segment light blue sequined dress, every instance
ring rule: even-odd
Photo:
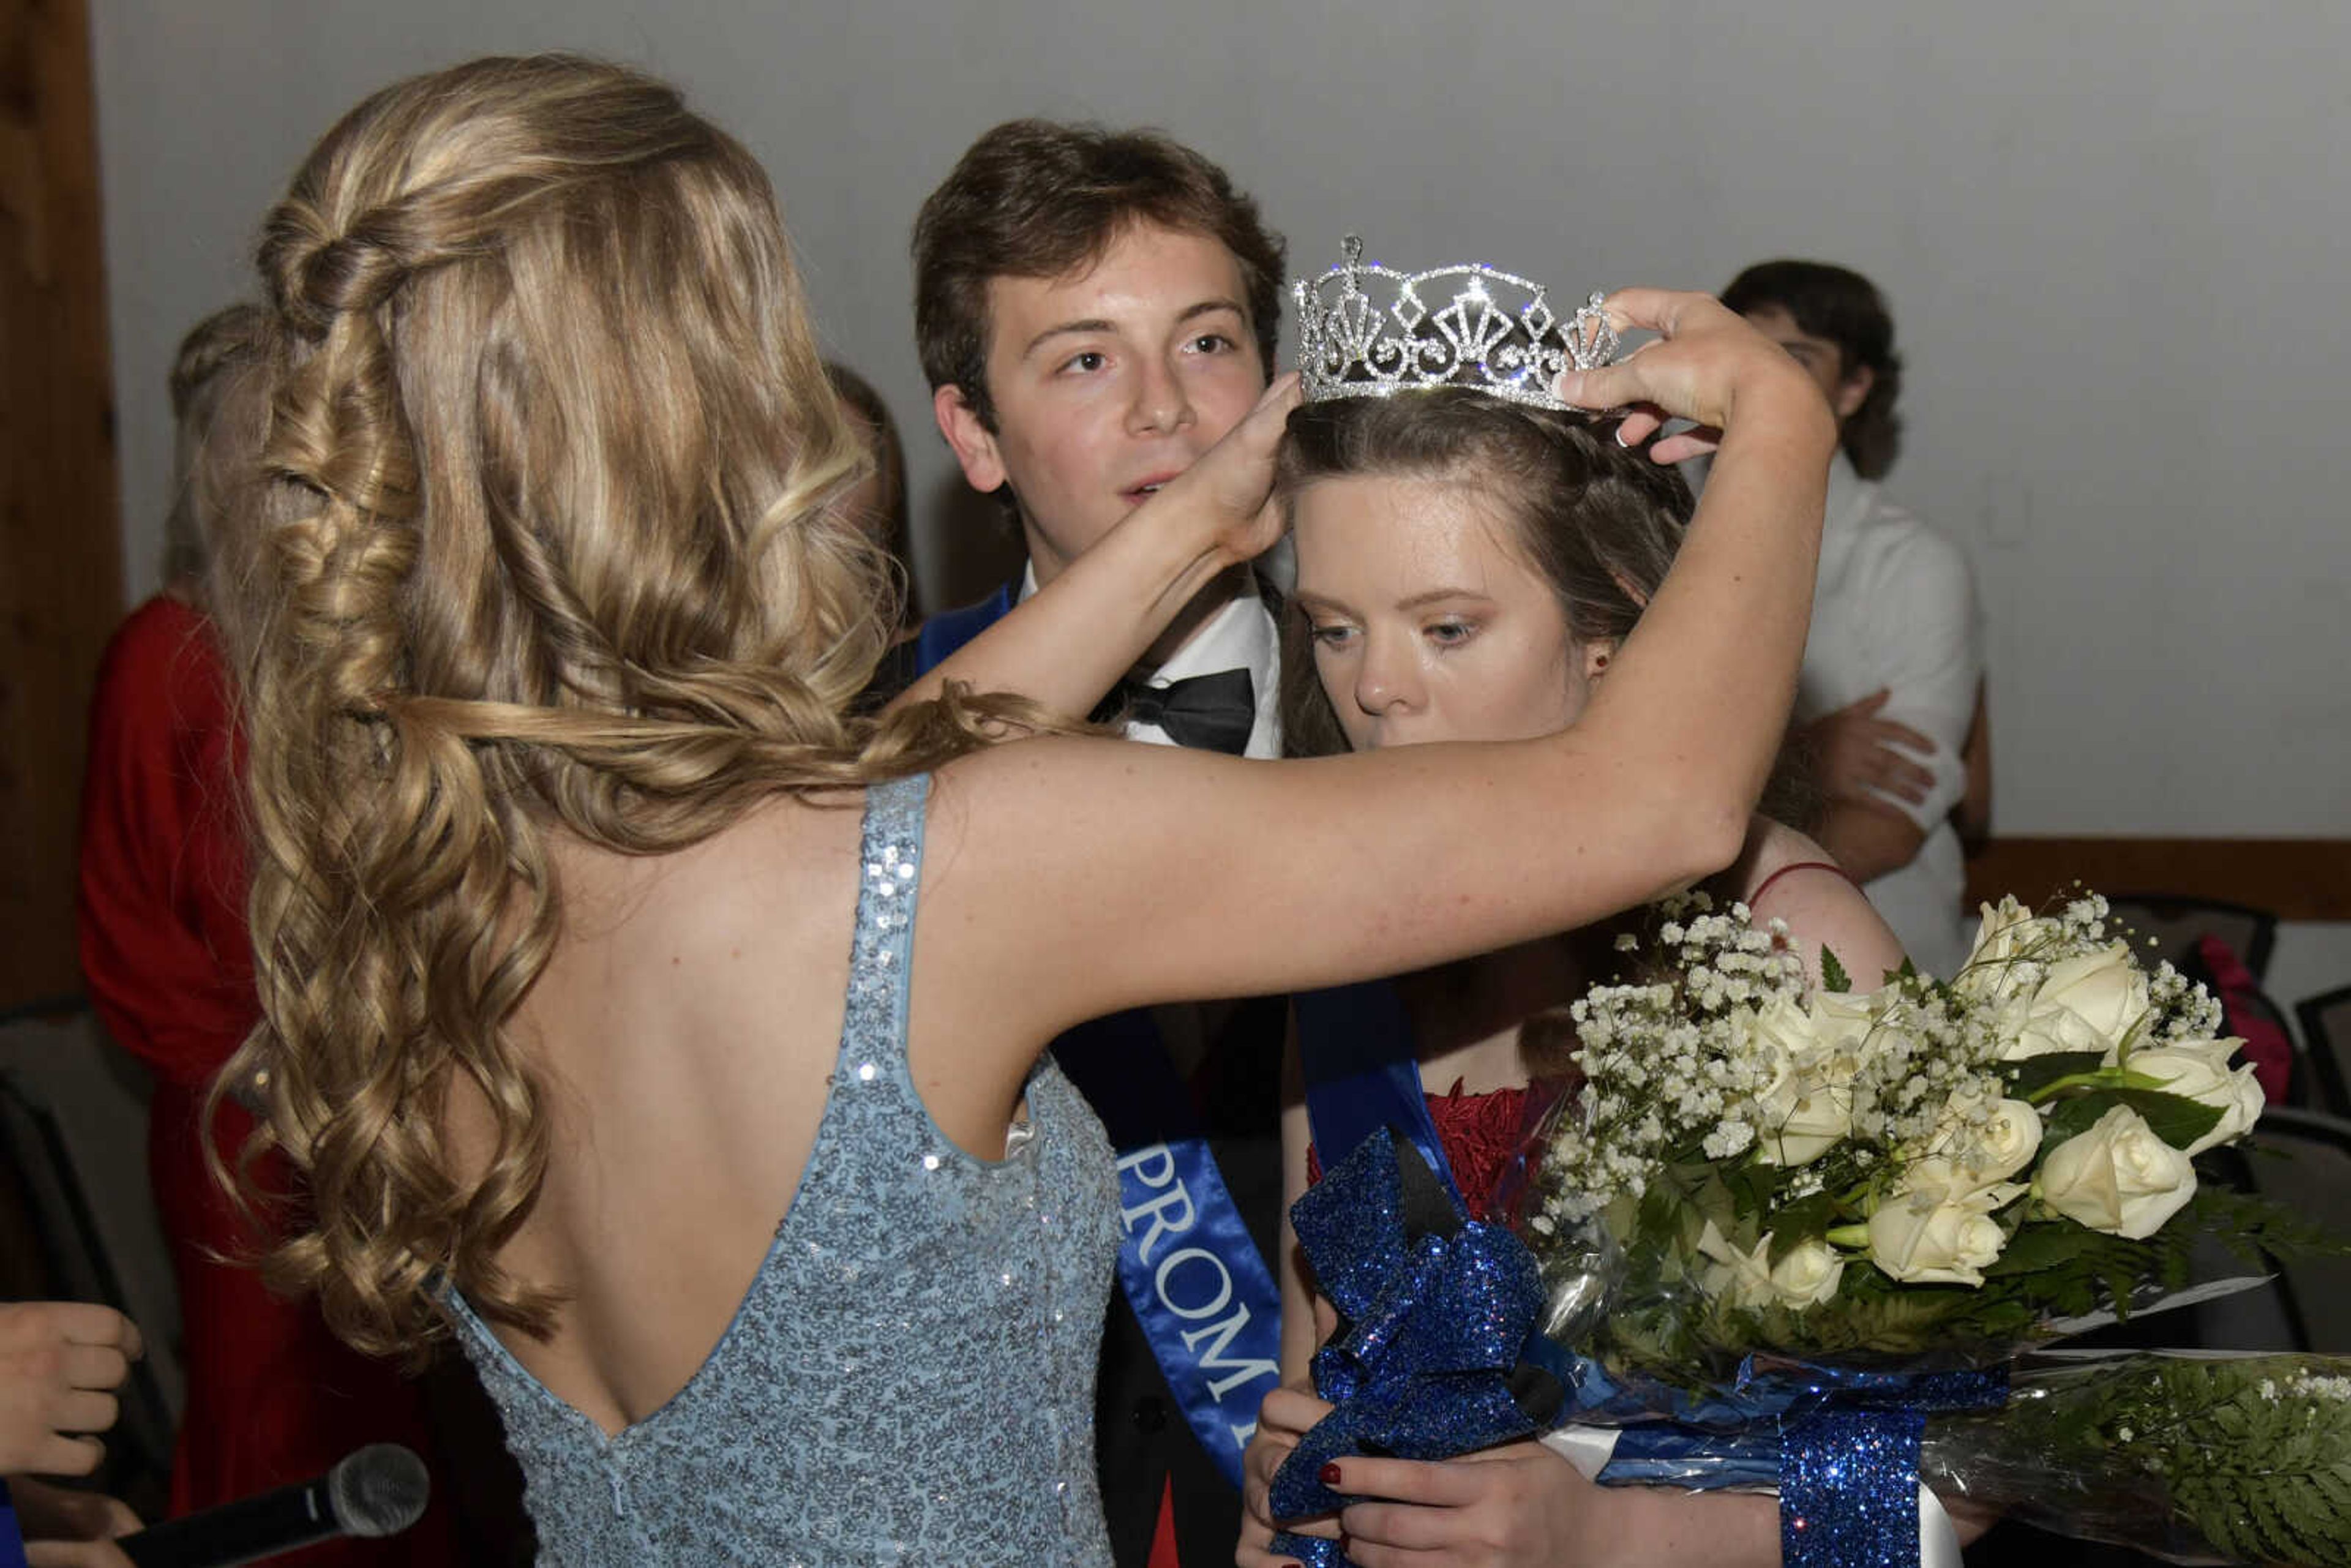
[[[687,1385],[660,1409],[612,1438],[537,1382],[454,1294],[449,1304],[460,1337],[505,1419],[509,1445],[521,1463],[543,1562],[575,1568],[678,1568],[704,1564],[1109,1564],[1094,1474],[1093,1365],[1119,1230],[1113,1154],[1092,1113],[1048,1058],[1028,1082],[1029,1133],[998,1163],[964,1154],[932,1122],[908,1072],[904,1029],[927,779],[916,777],[869,791],[847,1012],[827,1105],[798,1192],[732,1324]]]

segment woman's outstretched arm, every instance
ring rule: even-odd
[[[1583,719],[1560,735],[1500,746],[1430,745],[1278,766],[1082,739],[1040,739],[970,756],[943,771],[934,805],[914,1009],[918,1048],[926,1018],[954,1019],[961,1050],[1002,1050],[1001,1065],[1024,1071],[1037,1041],[1078,1020],[1147,1001],[1210,995],[1265,994],[1404,970],[1587,924],[1730,863],[1782,736],[1805,632],[1834,423],[1814,385],[1776,348],[1708,297],[1633,289],[1610,302],[1618,321],[1663,334],[1625,363],[1573,379],[1567,395],[1592,405],[1649,404],[1723,430],[1715,472],[1675,567]],[[1262,505],[1280,424],[1261,409],[1210,471],[1236,516]],[[970,1008],[987,1001],[987,1023],[976,1029]]]

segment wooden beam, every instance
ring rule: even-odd
[[[1968,864],[1970,901],[1991,900],[2005,891],[2034,907],[2078,882],[2108,895],[2158,894],[2229,902],[2268,910],[2285,921],[2325,922],[2351,920],[2351,840],[2003,837],[1995,839]]]
[[[87,708],[100,651],[121,614],[120,528],[87,0],[0,0],[0,1007],[79,988],[73,938],[76,831]]]

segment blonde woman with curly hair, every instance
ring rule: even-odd
[[[1729,430],[1682,558],[1581,723],[1543,740],[1270,764],[1043,733],[1038,707],[953,695],[872,724],[847,716],[889,636],[882,561],[845,505],[866,460],[826,385],[772,196],[753,159],[655,80],[590,61],[485,60],[385,89],[327,134],[267,221],[260,262],[273,311],[273,408],[254,499],[262,547],[217,585],[250,727],[256,966],[266,1018],[231,1072],[265,1072],[269,1137],[304,1168],[316,1203],[272,1263],[357,1344],[393,1354],[455,1333],[503,1410],[547,1559],[570,1563],[1106,1563],[1090,1433],[1092,1357],[1120,1221],[1107,1143],[1041,1048],[1071,1023],[1158,999],[1274,991],[1405,969],[1590,921],[1728,862],[1780,737],[1802,632],[1831,422],[1786,358],[1704,298],[1628,290],[1612,308],[1667,340],[1568,390],[1591,403],[1647,402]],[[1230,438],[1089,556],[1175,550],[1196,560],[1165,609],[1271,537],[1270,457],[1294,392],[1285,382]],[[1102,685],[1139,651],[1095,640],[1068,678]],[[1045,593],[999,632],[1050,637],[1062,596]]]

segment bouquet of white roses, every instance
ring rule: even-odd
[[[1596,988],[1574,1007],[1583,1082],[1558,1108],[1515,1207],[1546,1291],[1546,1333],[1575,1353],[1571,1420],[1621,1431],[1602,1479],[1782,1485],[1783,1524],[1799,1430],[1842,1409],[1911,1420],[1908,1452],[1937,1486],[2008,1506],[2039,1502],[2041,1521],[2173,1554],[2351,1562],[2351,1416],[2338,1364],[2113,1356],[2053,1369],[2016,1358],[2091,1322],[2181,1301],[2193,1243],[2213,1233],[2248,1249],[2305,1228],[2199,1178],[2192,1156],[2245,1135],[2263,1101],[2210,998],[2167,965],[2143,970],[2094,895],[2042,917],[2009,900],[1987,908],[1970,961],[1948,983],[1906,970],[1863,996],[1825,954],[1826,987],[1812,991],[1783,933],[1694,894],[1666,904],[1652,944],[1619,938],[1637,982]],[[1809,1438],[1838,1473],[1836,1445],[1864,1442],[1832,1422]],[[2245,1453],[2263,1419],[2307,1441]]]

